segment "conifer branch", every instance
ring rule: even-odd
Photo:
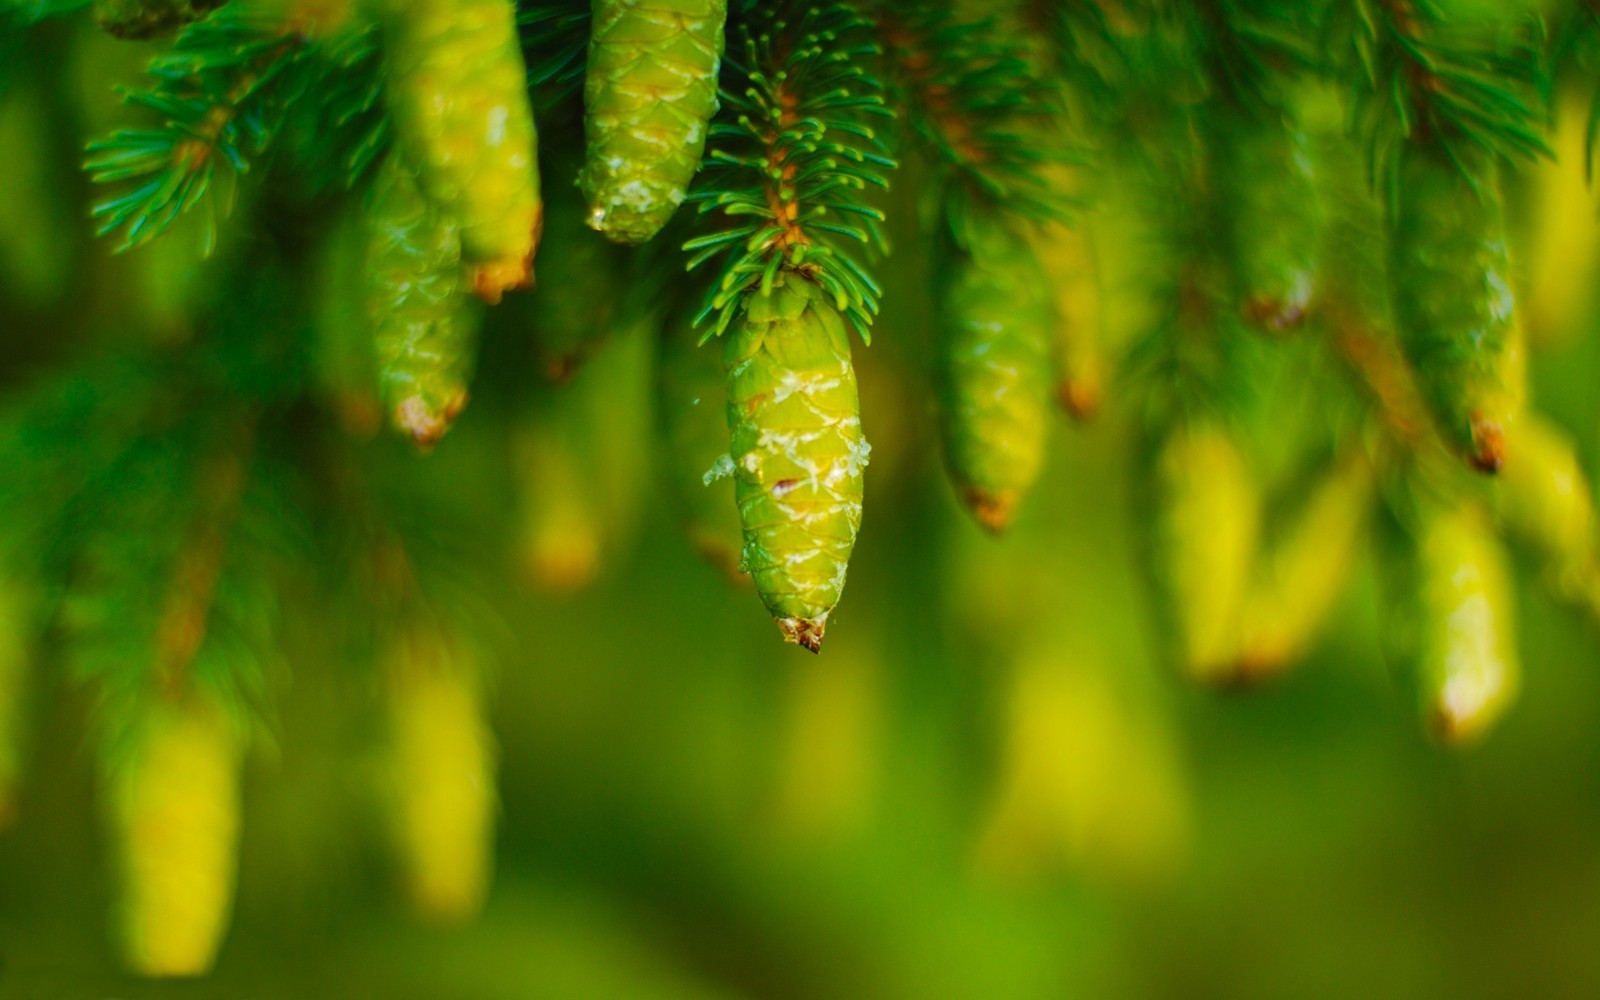
[[[957,180],[950,194],[1032,218],[1065,220],[1065,205],[1044,177],[1043,165],[1065,157],[1057,142],[1038,142],[1039,135],[1051,136],[1050,119],[1063,113],[1058,94],[1035,76],[1021,48],[1007,43],[996,21],[967,22],[939,8],[905,12],[893,3],[879,3],[873,11],[897,93],[897,100],[921,145]],[[955,215],[971,210],[958,204],[951,208]]]
[[[315,78],[306,92],[319,96],[315,101],[299,100],[290,105],[293,116],[289,130],[294,140],[294,159],[297,169],[309,179],[311,193],[357,188],[389,147],[392,123],[383,102],[386,75],[377,33],[372,25],[359,24],[337,32],[318,45],[316,65],[309,67]]]
[[[154,128],[121,130],[89,145],[86,166],[94,183],[127,185],[125,192],[99,202],[91,210],[101,236],[121,231],[120,252],[158,237],[182,214],[202,206],[207,212],[208,233],[231,212],[237,176],[248,173],[287,128],[297,124],[300,142],[315,146],[300,158],[340,172],[347,187],[362,175],[383,149],[387,133],[386,118],[377,111],[381,80],[376,48],[365,25],[339,30],[323,40],[310,25],[259,12],[240,2],[184,29],[170,49],[153,58],[148,70],[155,82],[147,89],[125,93],[125,102],[155,112],[163,120]],[[300,100],[316,94],[316,102]]]
[[[1316,67],[1314,27],[1303,15],[1307,5],[1291,5],[1287,11],[1280,5],[1243,2],[1239,0],[1199,0],[1195,3],[1178,5],[1178,15],[1185,20],[1184,28],[1190,35],[1213,88],[1227,101],[1254,114],[1271,114],[1284,104],[1283,81]]]
[[[1127,72],[1125,55],[1117,37],[1116,19],[1097,1],[1059,3],[1055,0],[1028,0],[1022,11],[1023,26],[1039,46],[1053,49],[1053,58],[1045,60],[1051,72],[1058,75],[1066,85],[1096,102],[1106,101],[1114,96]]]
[[[201,428],[197,421],[162,436],[141,439],[123,455],[108,477],[74,499],[70,581],[59,613],[78,678],[97,682],[102,696],[114,706],[105,721],[115,727],[135,716],[123,708],[146,698],[175,699],[198,684],[238,710],[258,700],[264,685],[263,660],[272,643],[276,604],[269,570],[284,548],[279,504],[273,500],[254,444],[256,416],[249,408],[234,408]]]
[[[883,214],[861,197],[868,188],[887,189],[886,173],[895,167],[872,122],[892,117],[877,82],[862,64],[880,52],[869,33],[870,24],[842,3],[807,6],[791,18],[770,6],[739,26],[730,44],[722,107],[712,126],[703,168],[689,199],[698,204],[702,234],[686,242],[690,270],[723,256],[721,271],[696,322],[716,316],[707,337],[720,335],[733,319],[744,294],[769,289],[780,271],[798,272],[828,293],[855,332],[867,341],[882,289],[849,246],[881,250]]]
[[[62,377],[48,380],[13,398],[0,419],[0,465],[11,471],[0,482],[0,560],[10,567],[43,576],[53,571],[52,558],[66,546],[69,534],[67,513],[74,498],[93,483],[104,480],[148,414],[165,371],[143,356],[110,355],[70,367]]]
[[[1357,121],[1369,144],[1370,167],[1374,178],[1384,177],[1383,190],[1394,194],[1396,151],[1403,142],[1430,144],[1475,184],[1469,164],[1482,161],[1474,149],[1508,157],[1534,158],[1551,154],[1537,127],[1544,117],[1537,105],[1543,77],[1542,26],[1538,19],[1503,1],[1490,17],[1454,12],[1447,18],[1438,0],[1341,0],[1328,23],[1329,39],[1348,39],[1345,55],[1347,81],[1358,95]]]
[[[89,145],[86,166],[94,183],[134,183],[132,190],[98,203],[92,210],[100,236],[123,230],[119,251],[141,245],[164,231],[181,214],[205,203],[209,211],[208,226],[231,212],[233,190],[217,195],[219,170],[241,175],[263,154],[281,126],[286,104],[272,99],[277,83],[299,56],[306,39],[278,21],[264,21],[227,14],[191,25],[180,35],[172,50],[153,59],[148,71],[157,79],[149,90],[128,92],[126,102],[159,113],[165,121],[155,129],[123,130]]]
[[[215,603],[230,533],[246,482],[250,429],[243,421],[234,435],[238,440],[224,442],[196,473],[197,510],[170,568],[170,582],[154,623],[153,673],[155,685],[169,696],[176,697],[187,685],[189,671],[208,633],[208,623]]]
[[[1391,436],[1410,451],[1420,450],[1430,440],[1437,443],[1431,423],[1409,369],[1390,336],[1369,327],[1350,310],[1335,305],[1325,309],[1331,346],[1367,398]]]

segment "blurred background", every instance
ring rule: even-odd
[[[237,904],[214,974],[192,983],[126,978],[106,945],[115,882],[95,800],[96,689],[69,677],[67,639],[52,631],[32,649],[27,740],[13,823],[0,833],[0,998],[509,998],[1600,997],[1600,638],[1590,617],[1551,601],[1531,564],[1516,574],[1522,697],[1483,746],[1460,752],[1431,745],[1382,651],[1378,572],[1364,553],[1315,648],[1291,673],[1253,690],[1199,691],[1168,670],[1140,566],[1134,418],[1112,397],[1101,420],[1055,428],[1046,476],[1005,537],[988,537],[963,514],[943,476],[928,374],[928,260],[908,224],[898,235],[873,346],[858,351],[864,426],[873,448],[863,532],[821,657],[781,644],[750,589],[700,559],[659,479],[647,331],[622,329],[570,376],[526,391],[542,399],[599,398],[622,439],[619,481],[527,500],[503,466],[492,385],[429,456],[386,438],[360,445],[481,521],[460,555],[483,586],[476,595],[500,782],[493,876],[480,917],[445,924],[412,915],[382,821],[385,775],[372,673],[351,667],[337,607],[287,588],[277,653],[266,672],[272,718],[245,763]],[[91,234],[81,144],[128,118],[109,88],[135,78],[151,49],[112,41],[76,18],[8,37],[0,120],[0,387],[17,394],[95,352],[182,341],[210,266],[197,253],[147,248],[120,256]],[[1534,336],[1533,397],[1577,438],[1587,469],[1600,457],[1600,349],[1590,267],[1553,290],[1524,279],[1527,307],[1559,316]],[[1572,229],[1594,229],[1594,207],[1571,146],[1559,163],[1508,176],[1520,250],[1537,237],[1553,189]],[[489,324],[486,358],[514,334]],[[604,299],[577,274],[563,291]]]

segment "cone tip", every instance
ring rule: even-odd
[[[472,292],[479,298],[490,305],[499,304],[504,292],[529,287],[532,282],[531,254],[520,259],[480,264],[473,268],[471,276]]]
[[[465,406],[468,400],[468,393],[462,388],[438,408],[433,407],[420,395],[409,396],[401,401],[394,409],[394,422],[396,427],[407,436],[424,452],[431,450],[450,428]]]
[[[1502,421],[1492,419],[1474,413],[1471,418],[1471,431],[1472,453],[1468,456],[1472,465],[1477,471],[1491,475],[1497,474],[1505,462],[1505,429]]]
[[[1490,720],[1486,714],[1460,714],[1443,705],[1434,705],[1428,713],[1428,725],[1429,733],[1437,743],[1449,748],[1463,749],[1479,743],[1488,730]]]
[[[994,492],[978,487],[972,487],[965,491],[964,498],[969,509],[981,526],[993,535],[1001,534],[1010,524],[1019,499],[1015,491]]]
[[[1088,422],[1098,415],[1101,403],[1100,387],[1089,380],[1069,378],[1063,380],[1057,388],[1057,398],[1059,403],[1075,421],[1082,423]]]
[[[777,623],[786,642],[800,646],[815,654],[820,652],[825,630],[825,621],[796,618],[777,619]]]
[[[1216,690],[1227,692],[1253,690],[1269,685],[1278,680],[1293,664],[1293,655],[1287,651],[1246,648],[1228,669],[1219,672],[1208,679],[1208,686]]]
[[[1284,295],[1255,294],[1247,298],[1242,308],[1243,316],[1247,323],[1262,331],[1277,334],[1289,333],[1302,325],[1307,316],[1311,297],[1305,292],[1298,289]]]

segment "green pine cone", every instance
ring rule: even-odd
[[[398,156],[390,155],[379,169],[366,203],[367,309],[372,328],[381,395],[392,423],[424,448],[437,443],[468,401],[467,383],[475,357],[478,318],[466,300],[462,279],[460,231],[452,216],[440,210],[423,195],[415,176]]]
[[[717,108],[717,83],[727,15],[727,0],[595,0],[585,91],[587,162],[579,181],[589,206],[589,224],[618,243],[635,244],[651,239],[677,210],[701,161],[710,121]]]
[[[1086,220],[1079,220],[1075,227],[1053,222],[1040,228],[1032,245],[1052,293],[1053,305],[1051,349],[1056,400],[1078,421],[1089,421],[1099,408],[1110,363],[1104,328],[1102,289],[1093,237]]]
[[[437,625],[417,616],[391,639],[382,700],[387,732],[383,771],[389,827],[403,891],[414,912],[422,918],[443,923],[465,922],[480,913],[492,877],[494,835],[498,808],[495,736],[489,724],[482,675],[465,644]]]
[[[1296,328],[1306,317],[1318,283],[1320,239],[1323,214],[1311,146],[1306,133],[1284,118],[1256,121],[1241,115],[1227,115],[1215,124],[1215,164],[1218,210],[1228,230],[1239,315],[1252,326],[1272,333]]]
[[[388,68],[387,93],[398,139],[411,160],[419,165],[424,191],[460,225],[463,258],[471,267],[472,290],[489,302],[497,301],[503,291],[528,284],[543,216],[534,124],[517,33],[515,6],[507,0],[392,0],[385,39]]]
[[[845,323],[831,299],[814,284],[790,272],[777,278],[770,292],[747,295],[743,314],[728,336],[725,352],[732,471],[744,538],[741,563],[787,640],[818,652],[830,613],[839,600],[861,517],[865,471],[870,449],[861,432],[859,401]]]
[[[129,739],[114,741],[106,748],[102,796],[120,878],[115,914],[124,961],[130,972],[146,977],[191,978],[209,973],[231,920],[237,875],[240,820],[240,774],[245,746],[244,733],[219,700],[193,691],[177,699],[154,701],[137,713]]]
[[[1232,432],[1212,419],[1197,419],[1172,427],[1145,446],[1143,498],[1153,506],[1147,519],[1150,571],[1159,606],[1172,631],[1177,664],[1185,677],[1210,685],[1229,685],[1247,678],[1240,666],[1243,619],[1258,548],[1261,514],[1261,491]]]
[[[1520,673],[1515,638],[1509,568],[1504,550],[1479,511],[1468,508],[1428,511],[1409,558],[1400,592],[1410,603],[1397,625],[1402,628],[1400,657],[1415,685],[1426,724],[1437,739],[1453,745],[1469,744],[1481,738],[1515,697]]]
[[[996,220],[972,219],[967,229],[967,250],[948,249],[937,275],[939,340],[936,364],[946,465],[958,493],[984,528],[998,532],[1010,522],[1016,507],[1041,470],[1049,425],[1052,366],[1050,346],[1053,312],[1047,297],[1047,280],[1028,242]]]
[[[742,544],[738,511],[728,477],[714,474],[728,461],[729,429],[721,406],[725,377],[714,350],[699,345],[690,310],[671,317],[661,334],[657,372],[657,393],[664,473],[691,542],[706,560],[732,577],[737,576]]]
[[[197,21],[224,4],[227,0],[94,0],[94,11],[97,22],[104,31],[118,38],[134,40],[150,40],[170,34],[187,24]]]
[[[1505,458],[1505,434],[1522,408],[1524,392],[1523,345],[1515,310],[1501,196],[1496,165],[1479,158],[1464,166],[1472,177],[1485,178],[1476,191],[1461,170],[1432,149],[1410,144],[1401,153],[1396,223],[1390,242],[1390,275],[1400,345],[1417,374],[1422,394],[1447,444],[1482,472],[1497,472]]]

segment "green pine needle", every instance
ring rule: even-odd
[[[290,507],[261,475],[245,411],[211,415],[233,420],[204,427],[190,425],[163,436],[139,439],[117,462],[110,477],[74,499],[72,572],[58,612],[75,676],[96,682],[108,709],[102,719],[113,727],[134,715],[129,709],[140,701],[199,685],[241,713],[260,705],[265,687],[264,657],[274,648],[277,602],[272,569],[284,544],[280,519]],[[175,482],[189,483],[189,490],[172,490]]]
[[[1203,0],[1178,7],[1178,12],[1207,71],[1212,87],[1234,104],[1258,114],[1272,115],[1284,105],[1283,84],[1297,75],[1313,70],[1318,63],[1314,25],[1307,16],[1311,4],[1264,3],[1258,0]]]
[[[144,244],[166,230],[180,214],[205,204],[211,223],[231,211],[232,187],[219,184],[222,175],[243,174],[263,154],[285,118],[286,105],[274,84],[294,75],[285,71],[301,59],[306,39],[276,22],[224,10],[215,17],[187,26],[170,50],[155,57],[148,68],[156,82],[149,90],[126,93],[126,102],[155,111],[164,120],[157,128],[122,130],[89,145],[86,166],[94,182],[127,185],[127,191],[98,203],[91,211],[102,236],[121,231],[120,251]]]
[[[530,87],[542,93],[542,103],[549,105],[560,104],[580,93],[583,85],[592,16],[592,6],[589,0],[518,0],[518,23]]]
[[[293,117],[286,132],[293,140],[294,166],[309,179],[311,193],[354,189],[366,176],[390,145],[392,123],[383,102],[385,68],[376,28],[364,23],[342,31],[314,46],[303,66],[311,80],[309,92],[317,99],[296,101],[290,106]]]
[[[119,130],[106,139],[88,144],[86,166],[94,183],[119,185],[123,191],[99,202],[90,210],[100,236],[120,233],[119,252],[141,245],[163,234],[182,213],[204,208],[210,234],[231,211],[238,176],[249,173],[285,131],[292,132],[298,161],[309,166],[313,188],[354,185],[387,146],[388,123],[381,106],[381,59],[371,28],[363,23],[324,39],[313,38],[279,17],[264,15],[241,2],[186,27],[170,49],[153,58],[148,69],[155,82],[147,89],[125,93],[125,102],[154,112],[161,122],[153,128]]]
[[[1545,76],[1542,22],[1516,4],[1502,3],[1492,16],[1447,15],[1436,0],[1339,0],[1328,23],[1327,38],[1344,41],[1345,72],[1358,98],[1356,119],[1369,144],[1370,170],[1383,191],[1394,193],[1396,151],[1403,142],[1435,143],[1447,159],[1458,164],[1477,159],[1464,153],[1474,147],[1510,158],[1535,158],[1552,154],[1538,131],[1545,117],[1540,101]]]
[[[957,183],[951,190],[953,225],[959,234],[961,217],[996,207],[1027,218],[1066,221],[1069,207],[1043,176],[1044,165],[1071,159],[1056,127],[1064,113],[1058,88],[1045,84],[1035,72],[1021,46],[1013,42],[996,20],[968,21],[935,6],[918,10],[883,1],[875,6],[874,15],[894,77],[898,106],[903,108],[917,140]]]
[[[880,52],[870,36],[870,24],[842,3],[808,6],[787,18],[776,3],[757,10],[733,32],[719,113],[710,130],[704,168],[689,199],[698,204],[701,234],[684,244],[691,270],[722,256],[722,268],[695,323],[714,319],[705,337],[719,336],[732,322],[745,294],[770,288],[780,271],[798,272],[824,289],[863,341],[867,341],[882,289],[856,255],[883,249],[882,213],[864,200],[865,191],[888,188],[886,174],[895,167],[872,122],[892,118],[878,83],[864,66]]]

